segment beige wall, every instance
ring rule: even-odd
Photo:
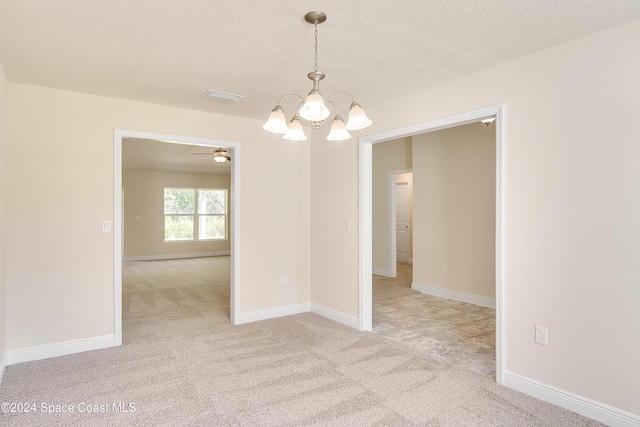
[[[368,135],[500,103],[505,104],[505,208],[506,370],[640,415],[640,365],[637,358],[640,353],[640,264],[636,261],[640,238],[637,221],[640,216],[640,119],[640,61],[636,41],[640,40],[640,20],[636,20],[445,84],[377,106],[364,106],[375,124],[366,131]],[[332,146],[314,133],[312,156],[312,299],[343,313],[358,316],[358,234],[341,228],[344,218],[358,216],[358,145],[354,140]],[[534,325],[547,326],[549,333],[549,346],[534,344]]]
[[[5,244],[6,238],[6,234],[5,230],[7,226],[4,220],[4,213],[6,206],[5,200],[6,196],[5,186],[7,181],[5,156],[6,136],[6,120],[7,82],[2,63],[0,63],[0,362],[4,362],[4,358],[6,346],[6,311],[7,307],[6,296],[6,268],[5,264],[6,248]],[[0,373],[3,368],[0,364]]]
[[[373,225],[373,270],[390,270],[389,259],[390,244],[389,239],[389,172],[411,169],[412,165],[411,137],[375,144],[373,151],[372,176],[373,182],[372,215]]]
[[[311,145],[311,181],[310,185],[311,223],[311,302],[349,316],[358,317],[358,178],[357,139],[353,139],[339,142],[326,141],[326,130],[312,130]],[[345,219],[352,219],[352,230],[345,230]]]
[[[309,302],[309,143],[292,143],[262,130],[260,121],[26,85],[8,83],[8,121],[6,174],[12,182],[6,193],[7,281],[7,351],[114,333],[113,285],[114,281],[113,234],[101,234],[101,221],[114,219],[113,172],[114,128],[237,141],[241,144],[241,248],[240,307],[242,312]],[[281,285],[282,274],[289,274],[289,285]]]
[[[228,252],[230,248],[231,227],[228,221],[228,240],[213,242],[186,242],[164,243],[164,201],[163,196],[165,187],[202,188],[230,189],[230,176],[208,174],[129,170],[123,170],[124,206],[124,225],[125,229],[124,252],[125,257],[165,255],[175,255],[208,252]]]
[[[479,122],[415,136],[413,142],[414,196],[414,214],[419,220],[414,223],[414,255],[413,282],[491,298],[495,297],[495,126],[487,127]],[[442,271],[442,264],[446,264],[446,271]]]

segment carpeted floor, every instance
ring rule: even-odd
[[[228,323],[228,290],[224,291],[224,259],[205,259],[138,263],[124,267],[125,289],[123,296],[123,346],[10,366],[0,389],[0,402],[30,402],[36,405],[36,413],[0,414],[0,424],[30,426],[88,425],[95,426],[177,426],[181,425],[244,426],[593,426],[600,424],[498,385],[486,375],[437,361],[422,352],[380,335],[360,332],[310,313],[236,326]],[[42,403],[54,405],[74,405],[73,413],[44,413]],[[106,412],[86,412],[87,404],[91,408]],[[129,412],[115,411],[120,405]]]

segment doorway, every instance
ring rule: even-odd
[[[360,276],[360,284],[359,301],[360,305],[359,328],[368,331],[372,330],[372,228],[372,160],[373,144],[476,122],[482,119],[495,116],[496,136],[496,209],[495,245],[496,333],[496,381],[502,385],[504,376],[504,275],[503,266],[504,194],[503,172],[504,168],[503,127],[503,105],[496,105],[425,122],[376,134],[360,139]]]
[[[114,133],[114,228],[114,287],[114,325],[115,345],[122,345],[122,262],[124,253],[123,226],[124,217],[123,204],[123,175],[122,171],[123,159],[123,140],[127,138],[150,140],[165,143],[198,146],[205,148],[216,147],[228,147],[233,153],[230,175],[231,189],[229,193],[229,201],[230,211],[228,212],[230,237],[230,323],[235,323],[239,309],[240,265],[240,180],[241,150],[239,142],[208,139],[166,134],[162,134],[116,129]]]
[[[390,199],[390,207],[395,214],[390,224],[390,230],[395,228],[395,237],[392,233],[391,239],[395,240],[396,245],[395,250],[395,261],[410,264],[412,263],[413,213],[412,207],[413,189],[413,172],[401,172],[399,173],[391,173],[392,176],[390,184],[393,189],[393,193]]]

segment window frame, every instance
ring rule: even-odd
[[[168,244],[186,244],[229,241],[228,233],[229,229],[228,214],[228,196],[229,190],[225,188],[187,187],[181,187],[165,186],[163,189],[163,243]],[[193,200],[193,213],[187,214],[166,213],[166,206],[164,200],[167,189],[174,190],[188,190],[193,191],[194,195]],[[166,235],[167,216],[192,217],[193,238],[185,239],[167,240]],[[224,194],[224,213],[220,214],[200,214],[198,209],[199,207],[199,197],[198,193],[202,190],[207,191],[222,191]],[[200,230],[200,217],[223,217],[224,225],[224,238],[203,239],[199,238]]]

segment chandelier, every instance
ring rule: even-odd
[[[326,14],[318,11],[313,11],[305,14],[305,21],[315,26],[314,36],[315,40],[314,47],[314,71],[309,73],[307,77],[313,81],[313,87],[306,99],[300,95],[289,93],[282,96],[272,111],[267,121],[262,127],[267,131],[282,134],[284,139],[297,141],[307,140],[300,118],[304,119],[317,129],[325,123],[331,112],[327,105],[331,104],[335,113],[327,140],[344,140],[352,138],[348,130],[360,130],[369,126],[373,123],[366,115],[364,111],[349,92],[339,91],[333,93],[324,100],[320,92],[320,82],[326,75],[318,70],[318,36],[317,25],[326,21]],[[351,99],[351,104],[349,108],[348,119],[346,124],[339,114],[336,105],[331,98],[338,94],[347,94]],[[301,101],[298,105],[293,116],[287,125],[285,113],[281,105],[282,100],[290,96],[298,97]]]

